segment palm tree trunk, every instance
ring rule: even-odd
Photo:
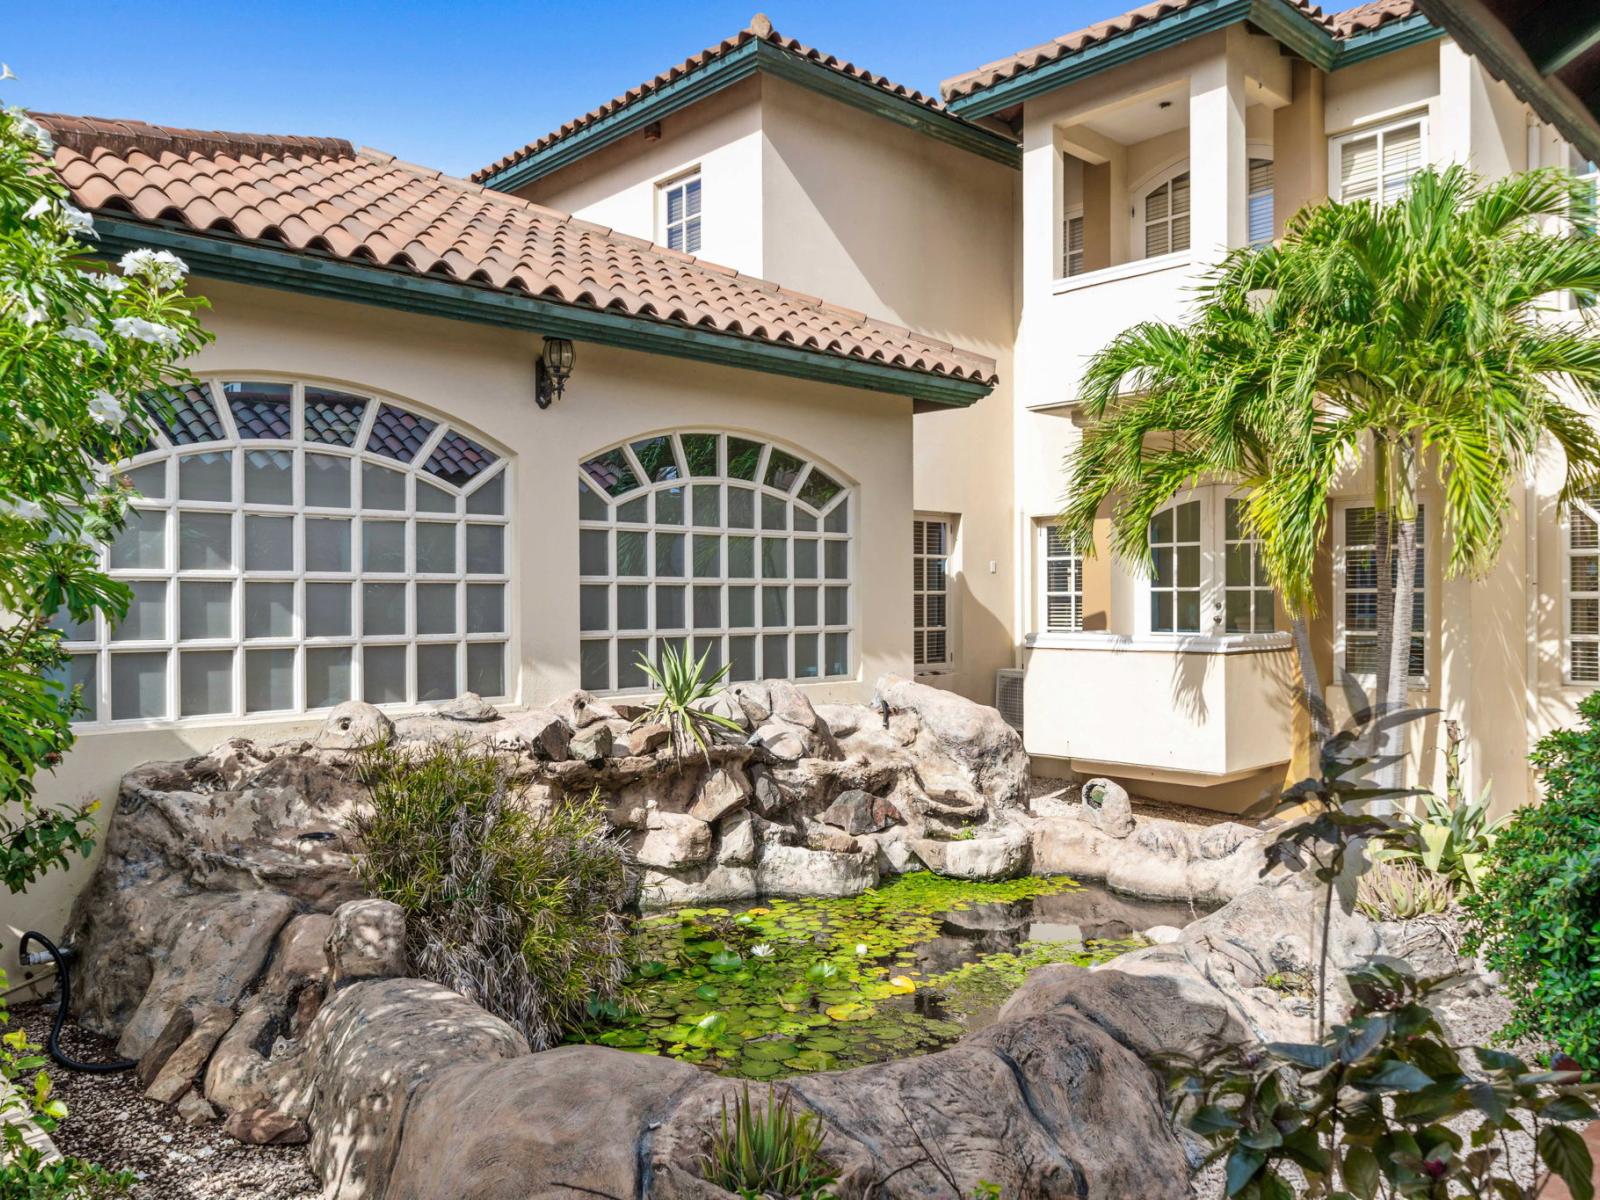
[[[1409,683],[1417,556],[1417,466],[1415,442],[1409,438],[1391,445],[1387,458],[1387,508],[1375,513],[1383,552],[1378,563],[1378,692],[1374,698],[1379,712],[1387,715],[1405,708]],[[1373,782],[1382,787],[1399,788],[1407,785],[1403,728],[1390,726],[1375,735],[1374,745],[1381,764],[1373,774]]]
[[[1296,652],[1300,687],[1300,699],[1309,718],[1310,726],[1309,767],[1314,772],[1318,767],[1322,747],[1331,733],[1331,722],[1311,644],[1309,613],[1303,609],[1291,619],[1291,631]]]

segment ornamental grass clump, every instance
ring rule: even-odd
[[[713,1134],[710,1154],[702,1157],[701,1170],[706,1181],[747,1200],[778,1197],[788,1200],[830,1200],[829,1187],[838,1176],[821,1157],[822,1129],[815,1113],[796,1114],[789,1093],[779,1098],[770,1086],[765,1108],[755,1107],[746,1084],[731,1113],[724,1100],[719,1129]]]
[[[414,749],[385,745],[366,753],[358,769],[371,798],[371,809],[355,823],[365,850],[357,859],[361,880],[373,894],[400,905],[406,911],[408,960],[414,973],[448,986],[522,1030],[535,1050],[554,1045],[593,1003],[615,1003],[628,970],[622,909],[631,894],[631,864],[624,845],[610,833],[597,803],[533,804],[504,760],[457,740]]]

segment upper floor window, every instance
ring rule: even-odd
[[[671,249],[693,254],[700,253],[702,242],[702,180],[699,170],[659,185],[658,193],[660,240]]]
[[[1186,168],[1152,188],[1145,190],[1138,208],[1136,224],[1142,231],[1142,257],[1149,258],[1188,250],[1190,246],[1190,174]]]
[[[1039,572],[1042,627],[1049,632],[1078,632],[1083,628],[1082,560],[1073,538],[1064,534],[1054,522],[1044,522],[1039,526],[1041,568]]]
[[[359,698],[378,704],[445,700],[468,690],[496,698],[508,694],[508,569],[506,463],[462,431],[398,404],[309,383],[212,381],[174,393],[151,447],[122,468],[136,492],[125,527],[103,551],[105,568],[134,593],[127,615],[115,624],[103,616],[80,625],[63,620],[69,684],[82,684],[87,722],[304,712]]]
[[[949,596],[950,560],[953,547],[952,522],[944,518],[915,519],[913,530],[913,619],[914,665],[920,668],[945,667],[952,660],[949,621]]]
[[[1083,273],[1085,260],[1084,256],[1085,240],[1084,215],[1082,210],[1067,212],[1063,219],[1063,251],[1062,270],[1065,277],[1077,276]]]
[[[1276,596],[1265,576],[1257,541],[1244,521],[1244,500],[1223,484],[1200,487],[1159,512],[1151,519],[1148,535],[1153,570],[1149,583],[1149,633],[1238,635],[1276,631]]]
[[[1355,676],[1376,676],[1378,667],[1378,603],[1377,517],[1373,506],[1346,506],[1339,516],[1336,572],[1339,593],[1335,606],[1336,642],[1342,667]],[[1425,506],[1417,506],[1417,549],[1413,589],[1412,636],[1408,654],[1410,676],[1419,681],[1426,675],[1426,533]],[[1391,578],[1399,568],[1391,557]]]
[[[1568,516],[1567,588],[1567,678],[1573,683],[1600,684],[1600,496],[1591,495],[1574,500]]]
[[[732,434],[687,431],[648,436],[598,453],[579,466],[580,686],[599,691],[642,690],[649,684],[639,662],[659,660],[664,644],[730,667],[729,680],[843,678],[852,674],[851,490],[821,467],[782,447]]]
[[[1357,131],[1337,139],[1332,144],[1334,174],[1338,188],[1337,199],[1341,201],[1372,200],[1387,204],[1402,196],[1410,180],[1424,165],[1426,150],[1426,122],[1418,117],[1373,129]]]
[[[1248,177],[1247,208],[1248,244],[1254,248],[1272,243],[1275,230],[1274,190],[1274,165],[1271,159],[1252,158],[1249,163]]]

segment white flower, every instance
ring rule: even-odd
[[[24,219],[30,221],[38,219],[50,211],[53,202],[50,196],[40,196],[30,207],[24,215]]]
[[[106,352],[108,348],[103,338],[95,331],[79,325],[71,325],[62,330],[62,337],[68,340],[80,342],[102,353]]]
[[[120,427],[126,417],[126,410],[121,401],[107,392],[101,391],[89,401],[88,410],[92,419],[98,423],[115,428]]]
[[[62,221],[73,236],[99,238],[92,217],[87,213],[69,204],[63,204],[61,210]]]
[[[120,292],[126,288],[126,281],[119,276],[108,273],[96,273],[90,275],[91,281],[102,290],[113,293]]]
[[[114,319],[112,323],[113,331],[120,337],[154,344],[169,348],[176,348],[180,340],[178,333],[169,327],[137,317],[122,317]]]
[[[859,943],[855,947],[855,951],[856,956],[866,956],[869,952],[869,948],[867,944]]]
[[[33,327],[47,319],[48,313],[41,307],[25,303],[20,314],[20,320],[25,327]]]
[[[762,958],[769,958],[774,956],[776,952],[773,946],[767,943],[761,943],[752,947],[750,952],[753,957]]]
[[[158,287],[176,287],[187,275],[187,265],[179,258],[170,252],[145,249],[136,249],[126,253],[120,261],[119,266],[125,275],[143,275]]]
[[[0,61],[0,81],[13,80],[17,78],[6,63]]]
[[[21,132],[34,141],[41,154],[48,156],[53,155],[55,147],[52,138],[44,128],[23,113],[22,109],[14,107],[8,110]]]

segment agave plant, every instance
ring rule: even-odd
[[[1373,857],[1380,861],[1417,863],[1428,872],[1442,877],[1455,887],[1475,890],[1483,879],[1486,856],[1504,819],[1492,821],[1488,817],[1489,797],[1487,788],[1477,801],[1452,803],[1450,799],[1432,795],[1424,796],[1424,814],[1402,816],[1398,840],[1374,852]]]
[[[1378,859],[1359,877],[1356,904],[1359,911],[1373,921],[1403,921],[1447,912],[1453,897],[1451,885],[1445,877],[1412,860],[1386,860]]]
[[[669,726],[675,757],[693,746],[709,758],[709,731],[723,729],[737,733],[743,731],[735,721],[697,706],[716,695],[730,668],[725,664],[707,678],[710,654],[709,649],[696,660],[669,643],[664,645],[659,661],[653,664],[641,655],[639,665],[660,695],[654,706],[640,718],[640,722],[659,722]]]
[[[766,1107],[759,1109],[753,1104],[747,1083],[731,1114],[724,1100],[720,1127],[712,1136],[711,1152],[701,1158],[701,1172],[706,1181],[742,1197],[757,1198],[774,1196],[803,1200],[832,1200],[828,1189],[837,1175],[820,1156],[822,1132],[815,1113],[796,1114],[789,1094],[779,1099],[770,1085]]]

